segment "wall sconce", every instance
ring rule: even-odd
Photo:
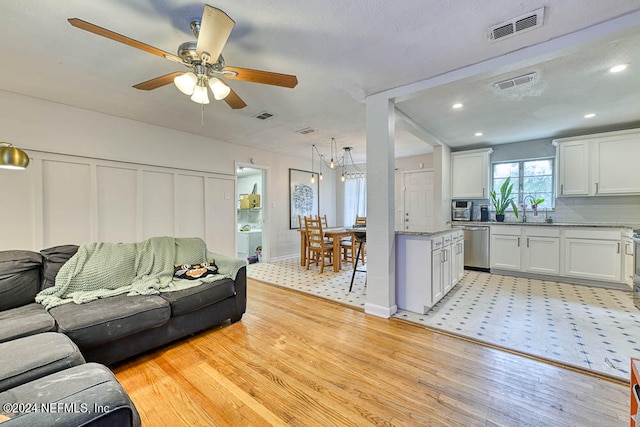
[[[29,156],[22,150],[18,148],[14,147],[10,143],[6,142],[0,142],[0,168],[7,169],[24,170],[29,164]]]

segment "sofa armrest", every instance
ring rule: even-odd
[[[237,258],[227,256],[220,254],[216,253],[207,251],[207,259],[214,259],[217,266],[220,274],[228,275],[230,277],[234,280],[236,279],[236,276],[241,268],[246,267],[248,261]]]
[[[237,274],[235,280],[236,299],[235,301],[237,317],[230,320],[233,322],[240,320],[246,310],[247,300],[247,287],[246,266],[240,269]]]

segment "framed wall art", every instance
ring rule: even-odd
[[[319,178],[318,173],[308,171],[293,169],[289,169],[289,191],[290,213],[290,229],[300,229],[299,216],[319,216]],[[312,175],[314,178],[313,183],[311,179]]]

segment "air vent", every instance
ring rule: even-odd
[[[296,133],[299,133],[304,135],[312,133],[316,131],[315,129],[308,127],[296,131]]]
[[[509,79],[494,83],[494,86],[502,90],[507,89],[526,84],[533,82],[537,77],[537,72],[533,72],[523,75],[519,76]]]
[[[253,116],[256,118],[261,120],[265,120],[270,118],[273,117],[273,114],[266,112],[262,112],[257,115]]]
[[[517,17],[505,22],[490,27],[487,32],[489,40],[493,42],[507,38],[526,31],[534,29],[543,25],[544,8],[539,9],[524,15]]]

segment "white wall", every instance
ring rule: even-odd
[[[29,153],[30,150],[112,161],[224,175],[235,180],[235,161],[249,163],[252,158],[259,158],[261,164],[271,167],[267,184],[271,199],[269,221],[271,257],[285,257],[299,253],[299,233],[288,229],[288,168],[310,170],[310,160],[281,155],[251,147],[231,144],[218,140],[155,126],[3,91],[0,91],[0,112],[3,122],[0,132],[0,140],[7,141]],[[24,248],[33,248],[33,235],[43,232],[22,224],[18,231],[6,220],[20,218],[32,212],[43,217],[39,223],[49,224],[52,232],[63,234],[68,230],[53,231],[57,220],[55,211],[44,211],[34,204],[33,198],[21,198],[10,202],[4,199],[2,205],[2,222],[0,232],[3,236],[12,235],[11,239],[24,239]],[[20,189],[26,192],[31,191],[18,171],[4,171],[0,177],[0,192],[5,188]],[[44,185],[66,184],[75,191],[85,191],[83,180],[92,178],[82,167],[72,166],[74,176],[78,177],[77,182],[49,183]],[[335,210],[335,187],[322,185],[321,190],[321,210]],[[119,198],[112,192],[102,196],[111,198],[111,203]],[[235,231],[235,221],[227,225]],[[125,210],[127,203],[124,199],[120,202]],[[184,153],[199,153],[193,157]],[[78,209],[91,209],[81,205]],[[236,196],[232,190],[231,201]],[[50,176],[62,176],[53,172]],[[117,173],[112,179],[118,180]],[[214,205],[211,209],[220,209]]]

